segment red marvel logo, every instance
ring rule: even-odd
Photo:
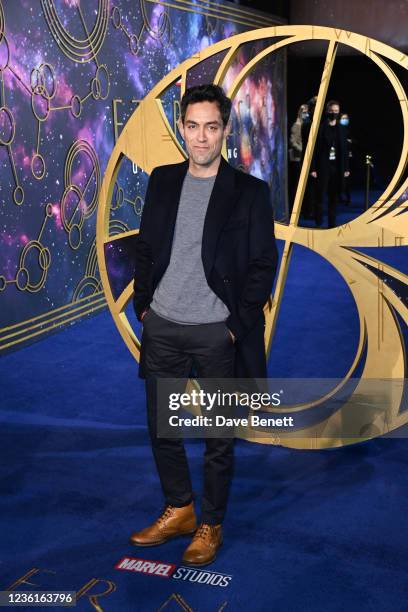
[[[148,574],[169,578],[176,569],[176,565],[172,564],[153,561],[137,558],[125,557],[119,561],[115,567],[115,569],[121,570],[125,570],[139,573]]]

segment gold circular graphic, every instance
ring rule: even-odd
[[[75,118],[79,118],[81,116],[82,108],[82,101],[79,95],[76,94],[72,96],[70,103],[70,110],[72,114]]]
[[[132,34],[129,38],[129,48],[131,53],[136,56],[139,53],[140,49],[139,43],[139,39],[136,34]]]
[[[9,65],[10,59],[10,49],[9,44],[5,35],[3,33],[3,36],[0,36],[0,72],[6,70],[6,69]]]
[[[91,296],[100,291],[101,287],[100,286],[100,282],[97,278],[89,276],[85,276],[87,277],[82,278],[75,290],[72,301],[77,301],[83,298]]]
[[[31,98],[31,105],[33,113],[36,118],[39,122],[45,122],[47,119],[51,110],[50,105],[50,100],[41,93],[32,93]]]
[[[114,199],[112,205],[112,210],[116,210],[120,208],[123,205],[124,201],[124,191],[122,187],[121,188],[117,182],[115,185]]]
[[[81,209],[81,217],[88,218],[95,212],[97,206],[99,189],[100,189],[101,179],[100,165],[95,151],[91,145],[85,140],[78,140],[73,143],[68,152],[65,163],[64,175],[65,185],[75,187],[77,191],[80,195],[80,199],[84,201],[85,205]],[[82,190],[80,186],[73,185],[73,167],[78,158],[90,162],[91,170],[89,176],[83,170],[83,176],[85,184]],[[90,196],[86,194],[92,181],[93,186],[93,190]]]
[[[119,7],[115,6],[112,9],[111,13],[111,17],[113,25],[115,29],[120,29],[122,24],[121,19],[121,15]]]
[[[140,5],[144,26],[151,37],[161,43],[164,47],[168,46],[171,40],[171,22],[168,7],[164,4],[162,6],[162,10],[157,21],[157,27],[153,26],[149,17],[146,0],[140,0]]]
[[[25,195],[23,187],[21,185],[17,185],[13,191],[13,199],[15,204],[19,206],[23,205]]]
[[[45,160],[43,156],[39,153],[35,153],[31,160],[31,168],[32,174],[35,179],[40,180],[45,176],[46,168]]]
[[[27,269],[23,268],[19,268],[16,275],[16,284],[18,289],[22,291],[26,290],[29,283],[29,274]]]
[[[61,199],[61,220],[66,231],[70,232],[73,222],[74,217],[79,219],[78,223],[80,228],[81,228],[84,222],[84,217],[81,205],[82,199],[82,192],[76,185],[68,184]]]
[[[344,291],[350,291],[358,310],[360,331],[356,353],[344,378],[316,400],[277,408],[273,412],[297,415],[311,413],[335,398],[356,380],[355,388],[336,410],[312,425],[308,424],[295,436],[278,438],[270,432],[250,427],[239,432],[241,437],[257,442],[311,449],[336,447],[354,443],[396,430],[408,422],[408,412],[401,409],[405,385],[399,383],[406,378],[405,344],[398,319],[408,324],[408,310],[400,296],[384,279],[384,275],[406,287],[408,283],[408,275],[357,249],[369,246],[384,247],[404,247],[408,233],[408,216],[399,214],[396,206],[406,198],[408,179],[404,174],[408,152],[408,101],[403,86],[394,72],[392,62],[407,70],[408,58],[398,50],[373,39],[351,32],[319,26],[276,26],[245,32],[214,44],[180,64],[155,86],[141,102],[125,126],[114,148],[107,166],[100,193],[97,228],[97,253],[102,282],[108,305],[122,338],[135,358],[139,360],[140,342],[126,315],[126,308],[132,301],[133,279],[116,299],[110,285],[104,246],[112,241],[110,216],[117,206],[114,189],[122,162],[127,159],[149,174],[155,166],[183,161],[186,157],[168,120],[162,104],[162,95],[174,83],[181,81],[181,92],[185,91],[188,71],[221,51],[225,52],[213,82],[222,85],[228,69],[237,57],[242,44],[267,40],[268,46],[257,53],[239,70],[226,94],[234,100],[246,78],[261,60],[270,54],[294,44],[314,40],[327,41],[327,50],[314,115],[289,224],[275,223],[276,236],[283,244],[283,254],[280,261],[274,294],[265,306],[265,346],[268,356],[278,320],[279,309],[284,297],[284,289],[294,244],[311,250],[332,265],[344,280]],[[325,230],[300,227],[298,221],[318,128],[323,110],[339,44],[351,47],[371,60],[386,75],[399,103],[404,129],[402,150],[394,173],[384,192],[370,208],[345,226]],[[353,423],[353,434],[347,434],[343,424]],[[122,231],[126,238],[137,234],[138,230]],[[383,381],[393,381],[396,385],[388,385]]]
[[[6,107],[0,107],[0,145],[4,145],[8,146],[12,144],[14,140],[15,134],[15,124],[14,117],[10,109]],[[3,123],[8,124],[8,138],[6,132],[5,130],[2,136],[3,128]]]
[[[48,270],[51,263],[51,254],[48,248],[43,246],[38,240],[30,240],[24,247],[20,256],[19,269],[16,279],[17,285],[20,290],[26,290],[32,293],[36,292],[43,288],[47,275]],[[41,276],[38,282],[34,283],[30,282],[30,273],[26,266],[26,259],[32,251],[37,251],[38,255],[38,265],[41,270]]]
[[[79,1],[72,3],[72,17],[79,20],[86,32],[85,38],[78,39],[69,33],[58,14],[55,4],[55,0],[41,0],[42,9],[48,26],[55,41],[61,50],[67,57],[76,62],[81,63],[88,62],[96,58],[102,46],[106,35],[109,19],[109,0],[98,0],[98,8],[96,14],[96,19],[91,31],[87,24]]]

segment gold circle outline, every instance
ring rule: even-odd
[[[60,205],[61,213],[61,219],[65,230],[69,233],[72,226],[68,220],[66,215],[67,211],[67,206],[66,201],[68,196],[72,191],[78,199],[77,207],[79,214],[79,224],[75,224],[82,228],[84,221],[84,215],[83,211],[80,206],[80,203],[83,198],[82,192],[76,185],[72,184],[68,184],[64,191],[62,196]]]
[[[140,50],[140,45],[138,36],[136,34],[132,34],[129,38],[129,48],[132,55],[137,56]]]
[[[0,39],[0,46],[4,43],[6,47],[7,51],[7,60],[5,65],[0,66],[0,73],[5,71],[8,68],[10,60],[10,49],[8,41],[4,33],[3,35]]]
[[[108,98],[110,90],[110,78],[107,66],[104,64],[100,64],[98,67],[94,78],[96,79],[99,85],[98,89],[99,91],[99,99],[105,100]],[[100,73],[102,72],[106,73],[105,74],[107,87],[107,91],[105,95],[102,95],[103,88]]]
[[[99,161],[94,149],[86,140],[78,140],[73,143],[68,152],[65,163],[64,174],[65,185],[72,185],[72,168],[76,155],[83,154],[87,155],[91,162],[92,171],[95,175],[95,188],[90,203],[86,199],[85,201],[87,205],[85,210],[83,212],[84,217],[88,218],[93,214],[96,209],[98,201],[98,197],[101,183],[101,175]],[[84,197],[82,192],[78,186],[76,186],[82,197]]]
[[[0,145],[9,146],[13,143],[15,136],[15,131],[16,129],[15,124],[14,117],[11,111],[8,107],[2,106],[4,107],[0,107],[0,115],[2,112],[7,115],[10,123],[11,129],[11,135],[9,140],[8,141],[2,140],[0,137]]]
[[[33,113],[37,120],[41,123],[46,121],[51,111],[50,102],[50,100],[45,96],[41,93],[34,93],[34,91],[31,95],[31,106]],[[34,98],[38,99],[38,97],[45,101],[47,105],[47,108],[45,116],[41,116],[37,114],[35,107]]]
[[[115,6],[113,6],[111,12],[111,18],[113,26],[116,29],[120,29],[122,24],[121,12],[120,11],[119,7]],[[118,15],[118,21],[115,21],[115,15]]]
[[[381,56],[388,58],[408,67],[408,58],[399,51],[382,43],[358,34],[321,26],[280,26],[261,29],[241,34],[215,44],[200,53],[199,61],[203,61],[218,52],[227,49],[226,61],[222,62],[214,81],[218,84],[222,83],[229,65],[242,42],[248,42],[248,37],[253,36],[250,41],[279,36],[285,39],[272,44],[257,55],[257,63],[271,52],[297,42],[312,40],[329,40],[329,53],[335,51],[338,43],[354,47],[371,58],[387,76],[400,100],[404,123],[404,150],[406,149],[407,119],[406,109],[402,104],[407,102],[398,79],[390,77],[392,71]],[[111,204],[112,188],[125,155],[131,154],[131,160],[149,173],[154,164],[154,151],[149,151],[143,156],[144,161],[137,155],[134,146],[129,146],[129,136],[124,129],[114,148],[108,164],[101,190],[100,208],[98,214],[97,249],[99,267],[108,304],[115,322],[126,344],[134,356],[138,359],[140,344],[129,324],[123,309],[131,297],[131,283],[116,302],[112,296],[107,273],[104,249],[104,244],[110,240],[109,208]],[[197,61],[197,57],[191,57],[172,71],[154,87],[129,120],[128,125],[135,126],[145,112],[152,111],[166,87],[184,75]],[[277,223],[278,237],[286,241],[286,234],[290,231],[289,240],[303,244],[308,236],[312,234],[319,238],[320,230],[306,230],[296,227],[296,237],[292,227],[285,227]],[[236,77],[227,94],[233,99],[242,83],[255,63],[250,61],[243,72]],[[405,160],[403,151],[395,174],[379,202],[394,193],[401,173],[401,165]],[[353,363],[346,380],[354,369],[363,353],[364,345],[364,321],[360,312],[360,333],[359,346]],[[339,442],[323,438],[315,441],[315,445],[309,448],[324,448],[326,443],[330,447],[350,444],[359,440],[347,440]],[[167,147],[166,153],[172,151],[173,155],[173,163],[184,156],[166,123],[173,147]],[[160,163],[169,163],[163,154],[158,157]],[[348,286],[348,281],[343,270],[337,268]],[[365,223],[370,214],[364,214],[359,217],[358,222],[363,216]],[[257,440],[270,444],[270,440]],[[164,113],[160,110],[164,124]],[[294,441],[295,447],[302,448]],[[313,247],[320,256],[321,252]],[[330,235],[334,236],[333,232],[329,230]],[[332,264],[334,259],[328,259]]]
[[[133,204],[134,213],[138,216],[141,216],[143,210],[144,202],[143,198],[141,196],[137,195]],[[137,202],[140,202],[140,206],[138,206]]]
[[[70,245],[73,250],[78,250],[82,242],[82,230],[80,225],[76,223],[75,223],[70,226],[70,228],[68,233],[68,237],[69,243]],[[73,237],[75,232],[77,232],[77,237],[78,241],[77,242],[73,240]]]
[[[46,170],[46,166],[44,157],[39,153],[35,153],[32,158],[31,161],[31,170],[33,177],[37,180],[41,180],[44,178]],[[34,164],[38,159],[42,165],[42,170],[38,175],[35,171],[34,168]]]
[[[17,288],[21,291],[26,291],[29,284],[29,273],[27,269],[26,268],[22,268],[20,267],[17,271],[15,279],[16,284]],[[25,284],[22,286],[20,285],[19,278],[22,272],[26,275]]]
[[[23,187],[21,185],[17,185],[13,191],[13,199],[14,203],[18,206],[20,206],[24,203],[25,195]],[[17,194],[21,194],[21,199],[17,198]]]
[[[43,92],[43,96],[50,100],[51,100],[55,97],[57,89],[55,74],[53,66],[49,62],[44,62],[39,66],[38,70],[42,80]],[[50,94],[47,89],[47,84],[45,72],[46,68],[51,76],[53,88],[52,89],[52,93]]]
[[[27,270],[28,280],[24,290],[34,293],[42,289],[45,283],[49,267],[51,263],[51,254],[48,248],[43,246],[42,243],[37,240],[30,240],[24,247],[20,256],[19,266],[20,270]],[[41,277],[37,284],[33,284],[30,281],[30,275],[28,270],[25,266],[25,260],[30,251],[34,249],[38,251],[38,264],[41,270]]]
[[[79,95],[77,94],[76,94],[72,96],[70,103],[70,111],[72,115],[76,118],[78,118],[81,116],[82,108],[82,101]],[[78,109],[79,109],[77,113],[74,112],[74,104],[77,103],[78,105]]]
[[[106,36],[109,19],[109,0],[98,0],[98,10],[94,26],[91,32],[83,39],[77,39],[68,32],[61,21],[58,15],[54,0],[41,0],[44,16],[51,33],[55,41],[64,54],[72,60],[78,63],[88,62],[96,58],[101,48]]]

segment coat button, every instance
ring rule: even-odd
[[[228,283],[230,282],[230,278],[226,276],[224,278],[223,276],[223,281],[224,283]]]

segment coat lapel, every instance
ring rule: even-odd
[[[188,160],[185,161],[176,165],[171,177],[171,181],[166,181],[164,188],[164,192],[162,196],[162,201],[166,204],[163,208],[163,215],[160,220],[162,230],[160,234],[159,255],[155,273],[155,287],[163,275],[170,261],[173,240],[178,210],[183,183],[189,164]]]
[[[165,194],[166,198],[169,203],[168,214],[166,221],[170,230],[170,247],[172,243],[179,205],[183,184],[189,165],[188,159],[176,166],[176,171],[172,177],[171,184],[165,186],[168,190],[167,194]]]
[[[222,157],[209,202],[204,223],[202,245],[202,260],[205,274],[208,281],[213,266],[219,233],[232,212],[237,197],[235,181],[235,170]],[[161,219],[166,232],[161,237],[163,242],[160,246],[160,259],[156,274],[156,284],[160,280],[168,265],[171,255],[171,251],[183,182],[189,166],[189,160],[178,164],[170,185],[166,185],[167,191],[164,197],[167,201],[165,219]]]
[[[209,280],[215,257],[217,243],[219,235],[224,225],[232,213],[238,194],[236,189],[235,172],[234,168],[221,156],[221,161],[208,206],[204,224],[202,244],[202,257],[203,265],[207,281]]]

